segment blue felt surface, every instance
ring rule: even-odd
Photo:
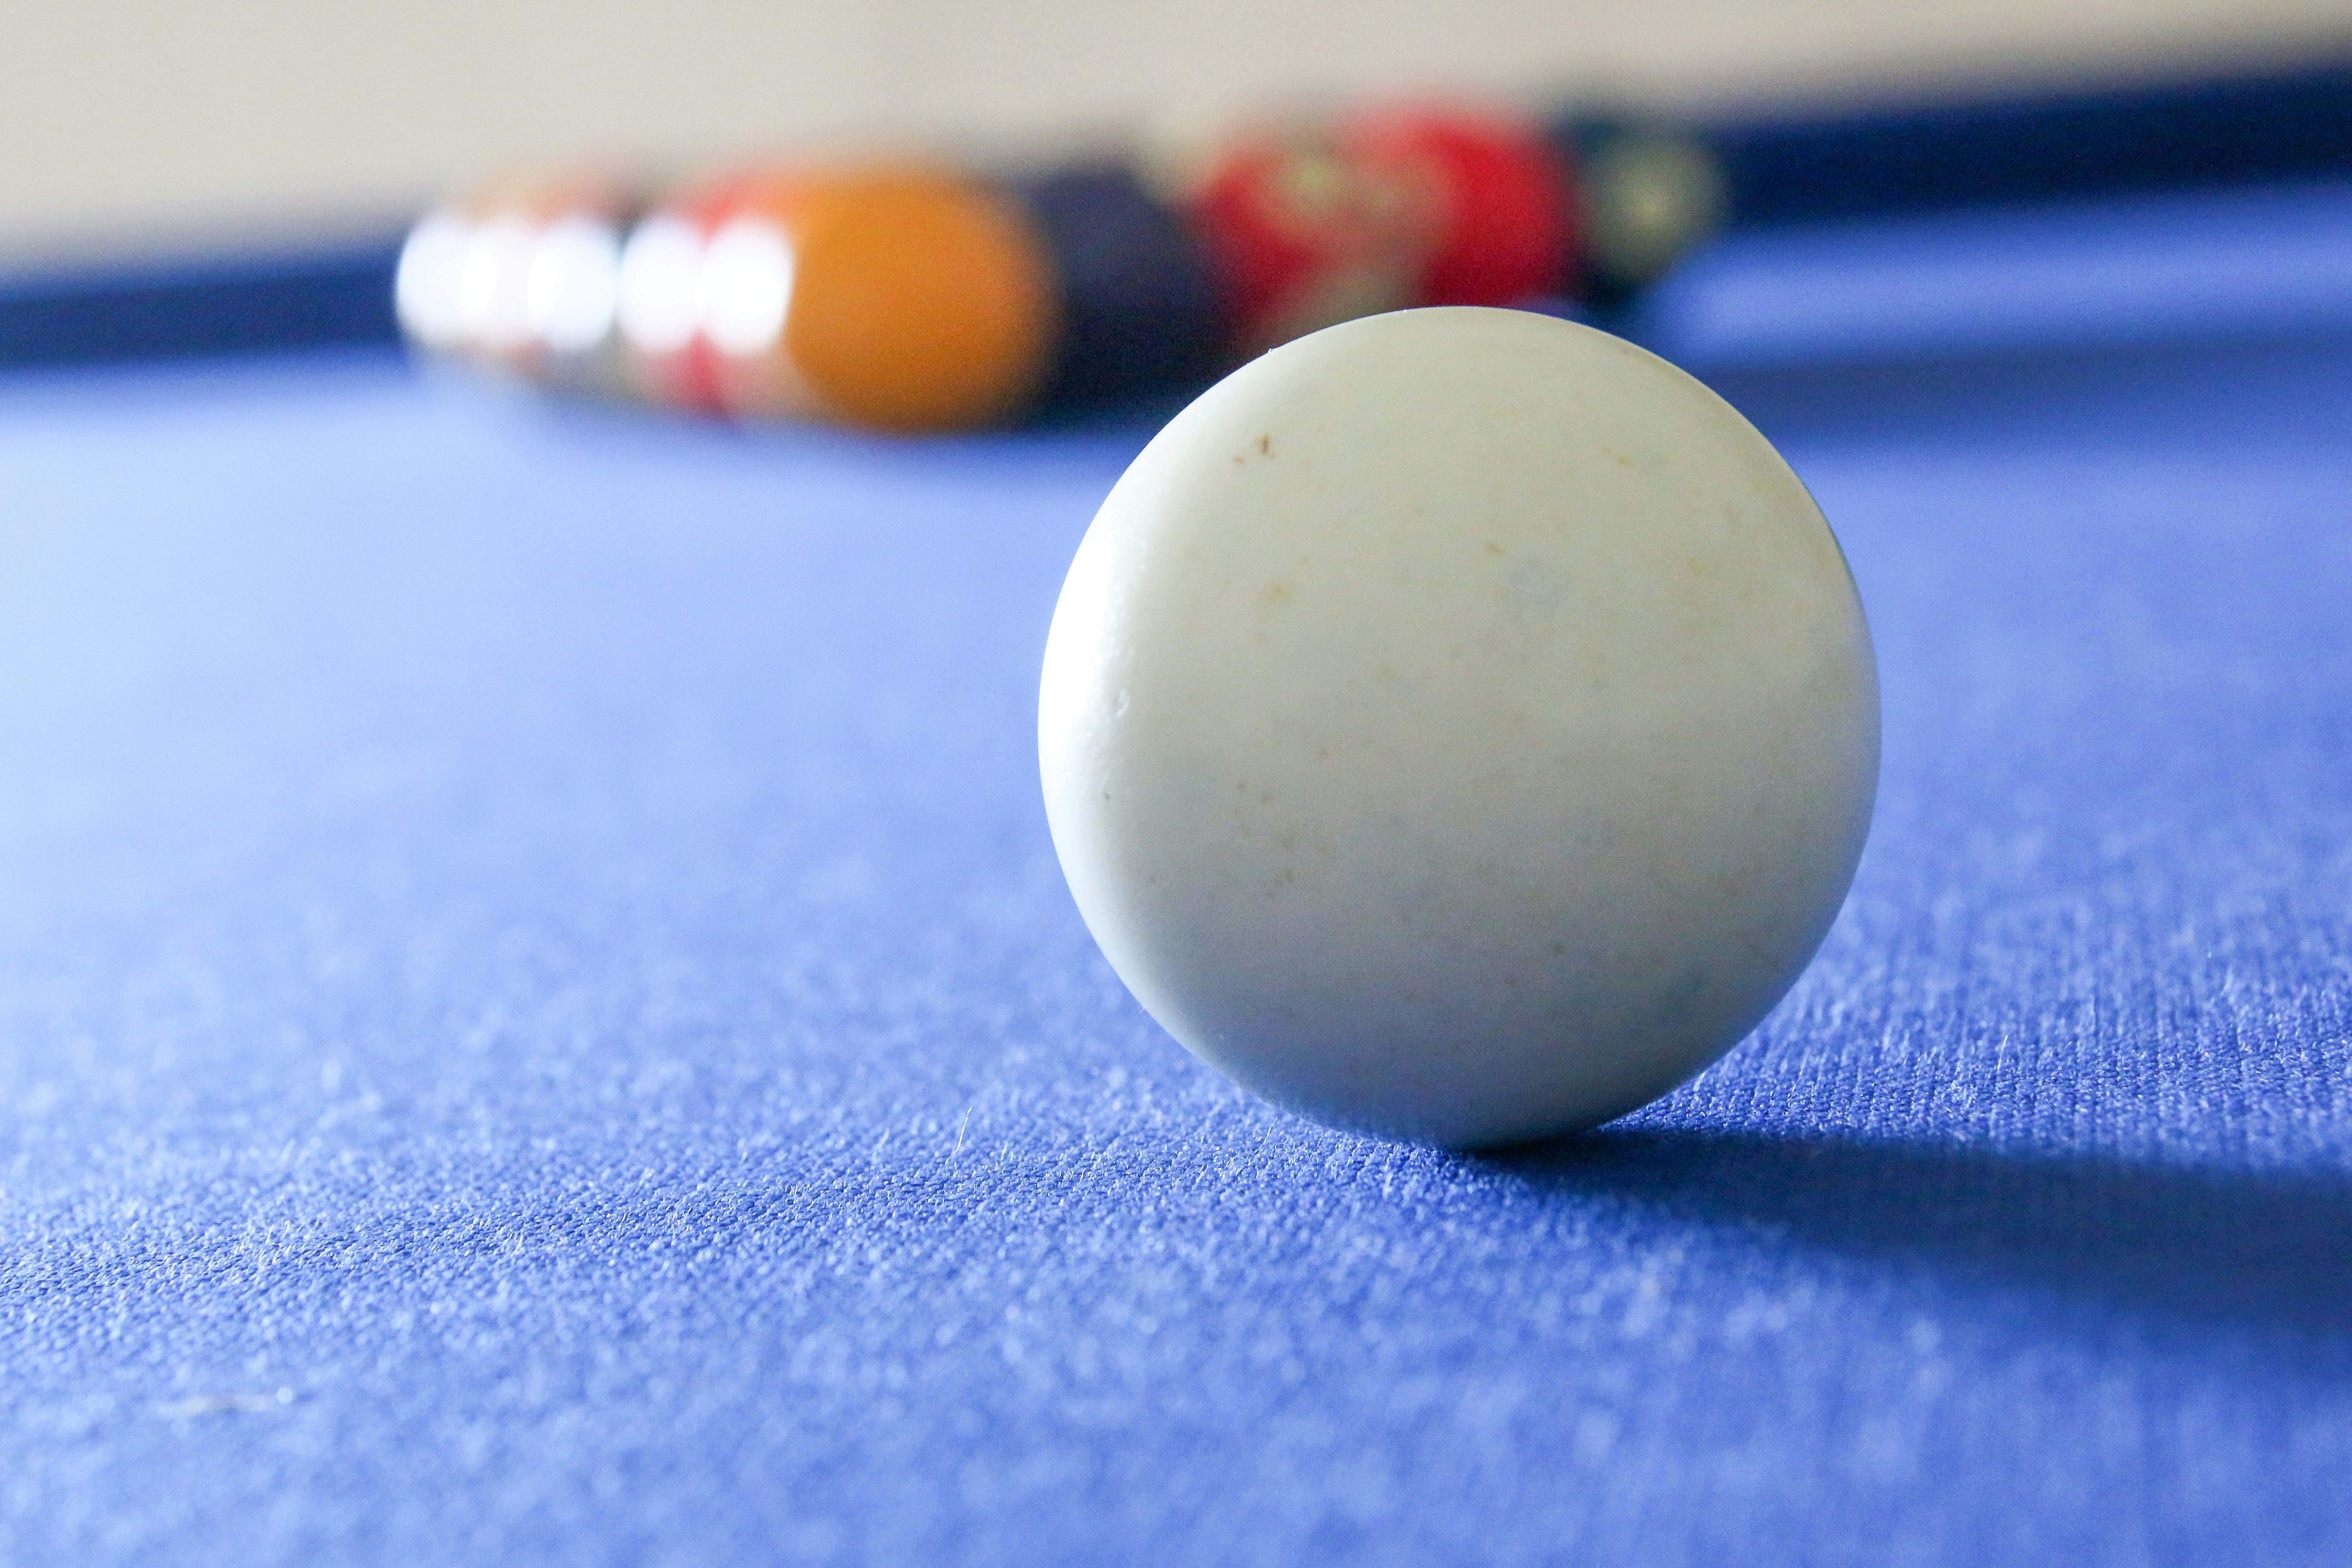
[[[1883,805],[1853,899],[1819,963],[1760,1033],[1692,1087],[1604,1135],[1496,1157],[1444,1156],[1331,1134],[1255,1105],[1189,1060],[1127,1000],[1076,921],[1050,855],[1033,774],[1034,674],[1067,552],[1142,431],[1069,432],[912,447],[802,434],[759,439],[515,404],[370,358],[0,384],[0,1560],[10,1563],[2329,1563],[2352,1548],[2352,341],[2312,335],[1722,373],[1719,383],[1780,441],[1842,532],[1877,631],[1887,710]]]

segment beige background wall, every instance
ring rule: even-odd
[[[376,216],[484,166],[603,149],[679,158],[764,144],[945,132],[1016,139],[1167,106],[1197,107],[1294,89],[1343,89],[1435,83],[1522,92],[1551,86],[1606,86],[1675,99],[2072,68],[2126,71],[2184,57],[2245,56],[2352,40],[2352,0],[0,0],[0,250],[24,255],[137,237]]]

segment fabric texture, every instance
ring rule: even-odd
[[[510,399],[367,356],[0,383],[0,1562],[37,1563],[2343,1563],[2352,1537],[2352,337],[2314,333],[1725,367],[1715,383],[1781,445],[1842,535],[1874,625],[1885,682],[1886,763],[1873,843],[1822,957],[1758,1034],[1680,1092],[1598,1135],[1486,1156],[1443,1154],[1337,1135],[1259,1105],[1190,1059],[1129,1000],[1075,916],[1046,839],[1034,771],[1034,682],[1059,576],[1096,503],[1148,431],[1127,425],[914,445],[806,432],[746,436]]]

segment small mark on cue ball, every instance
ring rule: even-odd
[[[1257,443],[1258,450],[1263,457],[1271,457],[1270,434],[1261,434]]]

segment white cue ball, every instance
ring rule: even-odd
[[[1265,354],[1203,394],[1155,437],[1110,492],[1077,551],[1051,625],[1039,704],[1041,767],[1053,838],[1080,911],[1114,968],[1150,1014],[1193,1053],[1276,1102],[1337,1126],[1437,1145],[1477,1147],[1590,1128],[1642,1106],[1712,1062],[1762,1019],[1816,952],[1848,889],[1871,820],[1880,749],[1876,666],[1851,573],[1820,510],[1786,463],[1741,416],[1684,372],[1612,335],[1528,312],[1453,307],[1391,313],[1334,326]]]

